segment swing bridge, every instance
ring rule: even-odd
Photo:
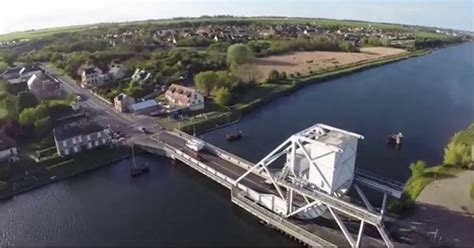
[[[162,155],[181,162],[229,189],[231,193],[231,201],[258,218],[265,224],[309,246],[327,246],[334,247],[343,246],[360,247],[384,245],[391,248],[396,245],[385,227],[384,214],[388,197],[400,198],[403,191],[404,184],[394,181],[355,167],[357,143],[364,136],[322,124],[316,124],[290,137],[257,163],[250,162],[213,145],[181,131],[162,131],[146,138],[133,140],[133,144],[149,152]],[[383,193],[382,205],[377,208],[371,204],[364,193],[363,187]],[[196,140],[204,143],[204,148],[196,157],[196,152],[189,149],[185,143]],[[351,197],[347,196],[351,189],[355,190]]]

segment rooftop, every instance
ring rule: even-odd
[[[131,105],[131,109],[134,111],[135,111],[148,108],[149,107],[159,106],[158,105],[158,103],[154,100],[146,100],[148,101],[139,102]]]
[[[97,123],[95,122],[84,119],[83,119],[76,122],[68,124],[66,124],[62,126],[54,128],[53,131],[54,135],[57,140],[63,140],[77,136],[90,134],[98,132],[102,130],[104,130],[104,128]]]
[[[99,68],[95,67],[87,67],[89,68],[85,68],[84,71],[86,75],[92,74],[96,73],[101,74],[102,72]]]
[[[321,143],[338,151],[342,151],[344,147],[345,143],[353,138],[360,139],[364,139],[361,135],[344,130],[336,128],[326,125],[319,123],[306,129],[296,134],[298,136],[303,138],[308,139]]]

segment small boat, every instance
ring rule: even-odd
[[[404,137],[402,133],[400,132],[397,134],[392,134],[388,136],[387,141],[388,144],[400,145],[401,144]]]
[[[233,141],[241,139],[242,135],[242,131],[240,130],[236,133],[229,133],[226,135],[226,139],[229,141]]]
[[[130,174],[132,177],[136,177],[142,174],[138,168],[133,168],[131,169],[130,170]]]
[[[137,166],[134,153],[133,146],[131,147],[132,151],[132,155],[133,163],[131,170],[130,168],[130,174],[132,177],[136,177],[149,172],[149,168],[148,165],[145,165]]]
[[[136,177],[149,172],[149,167],[147,166],[141,166],[139,167],[135,167],[130,169],[130,174],[132,177]]]

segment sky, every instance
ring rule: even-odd
[[[19,2],[13,1],[2,1],[0,15],[0,34],[24,30],[105,22],[113,22],[180,17],[197,17],[203,15],[210,15],[267,16],[312,17],[359,20],[410,24],[467,30],[474,31],[474,0],[446,0],[442,1],[416,0],[360,0],[356,1],[342,0],[187,0],[56,0],[23,0]]]

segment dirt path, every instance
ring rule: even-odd
[[[463,246],[467,245],[472,247],[474,244],[474,215],[469,213],[470,198],[469,193],[470,186],[474,179],[474,171],[463,171],[456,175],[456,177],[438,180],[428,185],[422,192],[417,199],[414,214],[405,221],[410,224],[411,228],[426,232],[431,232],[434,237],[437,230],[437,243],[453,244],[457,246]]]

